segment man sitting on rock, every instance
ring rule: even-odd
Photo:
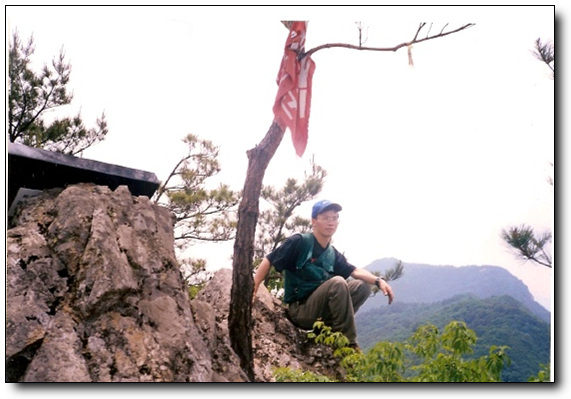
[[[284,301],[287,305],[288,315],[293,323],[299,327],[310,330],[316,320],[320,319],[333,330],[343,333],[349,340],[350,346],[358,348],[356,327],[354,315],[362,304],[369,298],[371,291],[370,285],[375,284],[383,293],[391,304],[394,298],[392,289],[385,280],[364,269],[353,266],[331,244],[332,237],[337,229],[339,221],[339,212],[343,208],[338,204],[324,199],[315,203],[312,209],[312,233],[293,235],[263,259],[256,272],[254,279],[254,297],[272,266],[279,272],[284,274]],[[347,280],[350,276],[354,279]]]

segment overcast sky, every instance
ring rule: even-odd
[[[272,107],[277,90],[276,79],[287,33],[281,19],[309,19],[306,48],[333,42],[357,44],[356,21],[362,21],[367,46],[389,47],[411,39],[420,21],[434,22],[433,32],[448,22],[451,29],[470,22],[477,26],[450,36],[416,45],[413,49],[414,68],[409,66],[405,48],[395,53],[326,49],[316,53],[308,148],[302,158],[296,156],[288,131],[267,171],[264,183],[280,187],[288,177],[302,179],[311,157],[329,173],[321,196],[344,206],[334,244],[354,264],[361,268],[380,258],[393,257],[405,262],[438,265],[492,265],[504,267],[528,285],[535,299],[550,310],[552,269],[518,261],[499,238],[502,228],[527,223],[539,231],[554,228],[554,189],[547,181],[554,173],[554,84],[548,68],[531,55],[534,39],[554,40],[554,15],[552,7],[469,7],[309,9],[258,8],[136,7],[7,7],[6,13],[10,33],[17,29],[23,40],[34,34],[38,67],[58,54],[62,45],[72,68],[70,85],[75,99],[65,112],[80,112],[89,127],[105,110],[110,131],[105,141],[84,152],[85,158],[151,171],[162,181],[186,151],[181,139],[190,132],[220,145],[222,171],[211,185],[225,182],[238,191],[243,187],[247,163],[246,152],[263,138],[273,120]],[[198,257],[206,257],[211,267],[231,267],[232,243],[194,247]],[[309,217],[312,203],[300,207],[300,215]]]

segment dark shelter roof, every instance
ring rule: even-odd
[[[161,184],[154,173],[86,159],[60,153],[44,150],[10,142],[8,146],[8,163],[7,167],[8,175],[8,208],[12,204],[20,188],[24,188],[36,190],[42,190],[60,187],[64,188],[70,184],[85,183],[91,183],[107,186],[114,191],[120,185],[127,185],[131,194],[137,196],[142,195],[151,197]]]

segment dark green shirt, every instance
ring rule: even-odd
[[[280,246],[266,256],[271,264],[278,272],[283,272],[285,270],[295,271],[298,259],[302,256],[301,251],[303,237],[299,234],[295,234],[284,241]],[[349,263],[346,258],[333,247],[335,254],[334,273],[332,274],[341,276],[346,279],[347,279],[356,268],[356,267]],[[325,249],[319,243],[314,237],[313,253],[312,258],[317,259]]]

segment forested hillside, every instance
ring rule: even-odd
[[[441,329],[452,320],[463,321],[476,332],[478,339],[475,348],[474,356],[479,357],[487,354],[490,346],[494,345],[498,346],[505,345],[509,347],[508,354],[512,361],[512,365],[502,372],[502,381],[507,382],[526,382],[530,376],[537,374],[541,364],[550,364],[550,324],[540,319],[519,302],[510,296],[497,296],[481,299],[472,294],[453,297],[440,302],[427,304],[397,303],[367,311],[359,311],[356,316],[360,345],[366,350],[379,341],[405,341],[420,325],[433,324]]]
[[[390,283],[395,293],[395,301],[391,306],[401,303],[435,303],[461,294],[472,294],[479,298],[484,298],[502,295],[508,295],[519,301],[528,309],[545,322],[550,322],[551,315],[545,308],[535,301],[527,286],[520,280],[503,268],[495,266],[438,266],[404,263],[403,276]],[[382,272],[396,265],[397,259],[380,259],[373,262],[365,268],[372,272]],[[377,307],[387,306],[386,299],[381,294],[366,301],[360,311],[367,311]]]

